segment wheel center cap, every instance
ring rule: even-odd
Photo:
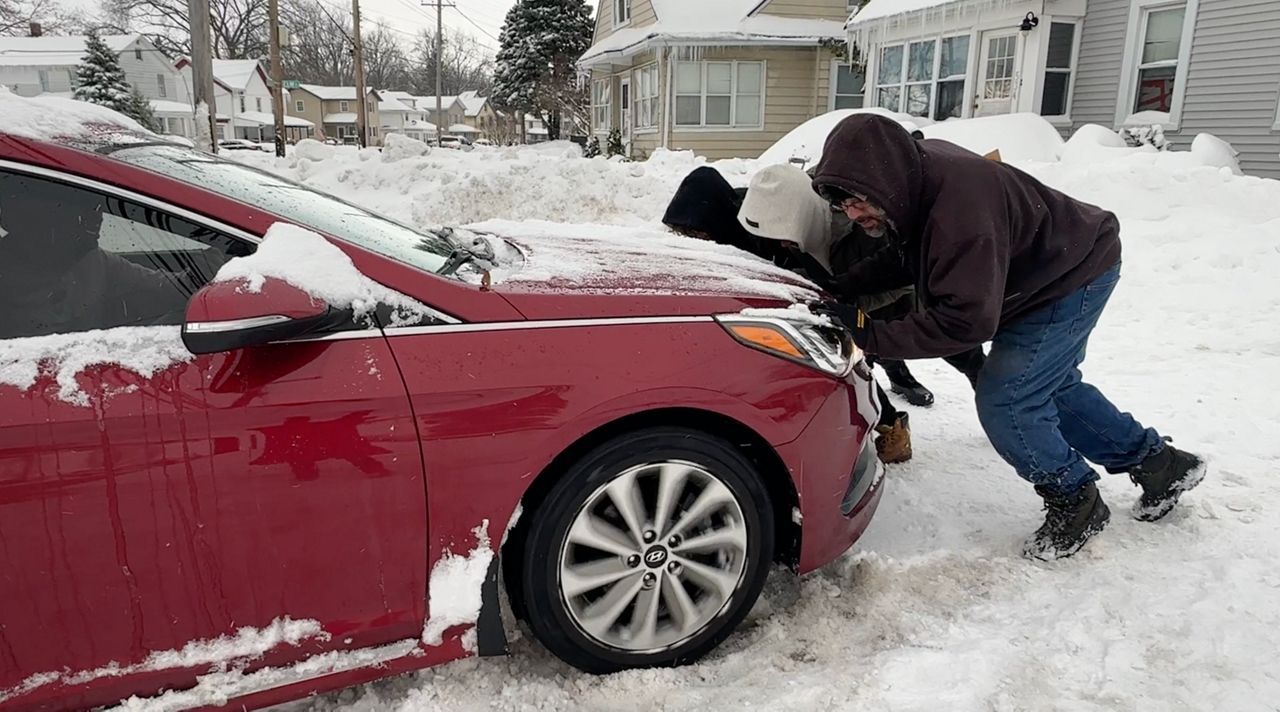
[[[668,558],[668,552],[662,545],[655,545],[647,550],[644,555],[643,559],[646,565],[651,568],[660,568],[665,564]]]

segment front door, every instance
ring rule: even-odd
[[[974,106],[974,116],[985,116],[1007,114],[1013,111],[1017,89],[1017,57],[1019,46],[1019,32],[1001,30],[983,34],[977,89]]]
[[[630,78],[623,78],[620,84],[620,92],[621,130],[622,140],[626,155],[630,155],[633,121],[631,95],[631,82]]]

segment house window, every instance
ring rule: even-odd
[[[831,109],[850,109],[863,107],[865,98],[865,68],[850,64],[836,64],[834,74],[835,85],[832,94]]]
[[[656,128],[658,121],[658,70],[656,64],[651,64],[636,71],[633,83],[633,89],[636,93],[634,98],[636,129]]]
[[[1044,82],[1044,89],[1040,113],[1044,116],[1064,116],[1068,114],[1070,84],[1076,32],[1076,24],[1053,22],[1050,27]]]
[[[240,93],[239,100],[239,110],[242,114],[247,111],[246,106],[246,99],[244,95]]]
[[[262,97],[255,97],[255,101],[256,111],[260,113],[263,111],[262,104]]]
[[[1178,60],[1186,6],[1149,10],[1144,17],[1141,54],[1137,68],[1137,84],[1133,108],[1135,112],[1147,111],[1170,112],[1178,76]]]
[[[614,0],[614,25],[616,26],[625,24],[629,22],[631,18],[631,0]]]
[[[965,78],[967,73],[970,39],[968,35],[881,47],[876,77],[876,105],[889,110],[937,120],[960,117],[963,111]]]
[[[707,61],[703,62],[679,62],[676,72],[676,125],[687,127],[716,127],[737,128],[760,127],[763,123],[763,94],[765,63],[757,61]]]
[[[350,111],[350,106],[348,101],[340,101],[340,112],[346,113]]]
[[[50,91],[50,78],[47,70],[38,70],[38,76],[40,87],[42,92],[46,92]]]
[[[157,73],[156,78],[157,80],[158,96],[162,98],[167,97],[167,88],[164,74],[160,73]]]
[[[607,132],[610,126],[611,110],[610,102],[611,96],[611,79],[595,80],[592,84],[591,106],[592,110],[592,124],[596,133]]]
[[[143,59],[142,49],[135,47],[134,52],[135,60],[140,61]]]
[[[303,100],[297,100],[295,103],[295,109],[296,113],[305,113],[305,104]]]

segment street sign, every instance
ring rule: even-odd
[[[300,87],[300,80],[291,80],[285,79],[282,83],[283,88],[288,90],[299,89]]]

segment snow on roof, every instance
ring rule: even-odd
[[[344,100],[355,101],[357,96],[355,87],[351,86],[343,86],[339,87],[308,84],[301,84],[299,88],[309,92],[314,95],[323,100]]]
[[[213,67],[213,73],[216,79],[233,88],[242,90],[246,89],[252,77],[260,68],[258,60],[227,60],[215,59],[212,61]]]
[[[194,109],[192,105],[187,103],[170,100],[152,99],[150,103],[153,110],[158,113],[171,114],[179,114],[194,115]]]
[[[465,109],[465,116],[474,118],[478,116],[488,101],[486,97],[479,96],[477,91],[468,91],[458,95],[458,100],[462,102]]]
[[[478,133],[477,129],[465,124],[453,124],[446,129],[451,133]]]
[[[238,112],[235,117],[237,126],[261,126],[274,125],[274,115],[266,112]],[[286,126],[302,127],[310,127],[314,126],[313,122],[297,117],[286,115],[284,117],[284,122]]]
[[[835,39],[844,38],[844,23],[822,19],[783,17],[764,14],[748,15],[760,4],[759,0],[652,0],[657,20],[654,24],[620,30],[588,49],[580,59],[579,63],[590,63],[611,55],[627,55],[635,52],[652,42],[676,41],[685,42],[729,42],[767,44],[811,43],[826,38]]]
[[[93,104],[60,97],[42,96],[23,99],[0,85],[0,133],[47,141],[66,141],[79,139],[101,141],[107,136],[125,139],[131,136],[143,141],[151,134],[135,121],[115,111]]]
[[[946,4],[963,2],[965,0],[873,0],[860,9],[849,23],[850,27],[867,23],[888,17],[915,12]]]
[[[322,119],[324,123],[333,124],[354,123],[356,120],[356,113],[352,112],[339,112],[335,113],[325,114]]]
[[[70,36],[10,37],[0,37],[0,66],[61,66],[78,65],[84,56],[87,35]],[[102,35],[101,38],[109,48],[118,53],[123,52],[127,47],[140,38],[136,33],[125,35]]]
[[[434,111],[436,107],[436,96],[416,96],[418,102],[418,106]],[[452,107],[455,102],[459,100],[458,96],[440,96],[442,109],[447,110]]]

